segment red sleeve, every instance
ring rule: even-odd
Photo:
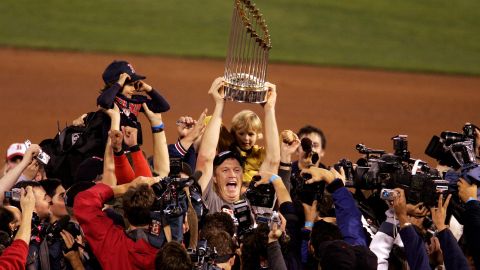
[[[115,169],[115,173],[117,180],[118,185],[119,185],[131,182],[135,177],[135,174],[125,154],[123,154],[120,156],[114,155]]]
[[[100,263],[103,269],[116,269],[116,266],[121,265],[125,260],[128,261],[128,247],[132,245],[133,241],[127,237],[121,227],[114,225],[113,221],[109,218],[106,215],[102,210],[104,203],[113,197],[113,190],[107,185],[100,183],[91,188],[78,194],[74,201],[74,214],[85,234],[86,239]],[[112,259],[115,254],[116,260]]]
[[[3,253],[0,257],[0,270],[4,270],[25,269],[28,253],[28,247],[27,243],[22,240],[18,239],[13,241],[12,245],[6,248]]]
[[[143,154],[142,151],[138,150],[140,151],[131,152],[131,154],[134,166],[135,173],[135,177],[143,176],[148,177],[152,177],[152,173],[148,164],[148,163]]]

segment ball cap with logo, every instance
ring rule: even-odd
[[[7,157],[6,155],[7,160],[10,160],[15,157],[23,157],[27,149],[25,144],[23,143],[14,143],[10,145],[7,150]]]
[[[122,73],[126,73],[130,76],[130,80],[127,81],[132,82],[145,79],[146,77],[142,75],[136,74],[135,70],[131,64],[126,61],[120,60],[116,60],[109,64],[105,70],[102,75],[103,81],[104,79],[105,84],[115,83],[119,78]]]

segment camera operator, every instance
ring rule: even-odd
[[[327,142],[323,131],[319,128],[310,125],[306,125],[300,129],[297,133],[297,135],[300,141],[304,140],[310,142],[310,149],[306,149],[311,153],[306,153],[302,147],[297,147],[298,160],[292,163],[292,167],[293,173],[296,173],[307,167],[312,165],[318,167],[326,169],[327,168],[321,161],[325,154],[325,150]],[[319,156],[317,160],[312,159],[312,154],[316,154],[315,153]]]
[[[477,198],[477,185],[474,183],[470,184],[466,181],[460,177],[458,184],[458,194],[461,201],[465,204],[464,206],[465,210],[462,216],[464,228],[464,236],[469,252],[472,256],[477,269],[480,269],[480,203]]]
[[[459,246],[457,241],[452,233],[446,224],[447,209],[452,195],[448,195],[444,203],[443,198],[443,194],[439,194],[438,206],[431,209],[432,220],[435,225],[436,229],[436,236],[438,239],[441,250],[443,254],[443,258],[446,269],[470,269],[468,262]]]
[[[70,218],[67,211],[64,200],[65,190],[61,183],[61,181],[57,179],[46,179],[44,180],[38,181],[45,191],[47,199],[49,200],[49,208],[50,214],[49,223],[46,227],[45,234],[47,234],[46,239],[48,246],[48,254],[51,269],[66,269],[70,267],[74,269],[84,269],[79,252],[72,247],[75,241],[71,233],[75,234],[76,237],[80,233],[80,229],[78,225],[70,222]],[[66,228],[73,224],[72,232],[69,232]],[[67,266],[67,261],[68,261],[69,266]]]
[[[50,208],[49,210],[50,201],[45,191],[39,182],[32,181],[20,181],[13,187],[18,189],[30,187],[32,188],[36,203],[35,203],[33,224],[32,229],[32,237],[29,246],[29,255],[27,263],[27,268],[31,267],[33,269],[40,269],[40,267],[48,267],[50,266],[48,250],[48,244],[46,240],[45,230],[48,226],[48,221],[50,214]],[[12,206],[21,207],[19,203],[12,198],[9,202]],[[23,208],[19,210],[23,212]]]
[[[396,194],[393,199],[393,206],[395,211],[395,215],[398,217],[400,229],[399,233],[405,248],[406,259],[411,269],[429,269],[430,265],[424,240],[418,229],[421,225],[415,225],[410,222],[414,221],[407,216],[407,207],[404,190],[399,188],[395,188]],[[445,224],[446,209],[450,200],[450,195],[444,203],[443,201],[443,195],[440,196],[437,208],[432,208],[432,213],[433,221],[437,228],[438,234],[437,235],[443,255],[443,259],[445,263],[446,269],[468,269],[467,262],[453,236]],[[436,241],[434,238],[430,240]]]
[[[176,242],[172,241],[163,246],[162,248],[158,253],[155,260],[156,269],[160,270],[192,270],[194,265],[193,264],[188,253],[182,245]]]
[[[344,186],[343,182],[339,177],[340,175],[334,169],[328,170],[316,167],[310,167],[310,168],[302,170],[301,174],[309,174],[313,177],[305,182],[308,184],[323,181],[327,184],[326,189],[332,196],[335,207],[336,220],[338,227],[333,224],[321,220],[313,224],[306,224],[306,226],[313,227],[311,238],[311,248],[323,269],[334,269],[335,264],[344,265],[349,263],[353,267],[359,267],[362,269],[377,269],[377,259],[374,253],[367,249],[365,233],[362,228],[361,214],[351,193]],[[337,256],[342,253],[342,250],[351,257]],[[342,234],[333,234],[331,233],[336,230]]]
[[[215,103],[215,108],[210,121],[206,128],[201,144],[197,160],[197,170],[201,171],[202,175],[199,181],[205,203],[210,212],[220,212],[222,205],[229,205],[233,210],[233,202],[240,200],[243,175],[242,160],[238,155],[230,151],[226,151],[216,155],[216,150],[219,139],[219,135],[225,101],[223,92],[224,78],[217,78],[213,82],[209,92]],[[266,136],[265,141],[266,156],[260,168],[261,171],[277,171],[280,157],[279,149],[277,140],[268,140],[270,136]],[[276,130],[275,109],[276,94],[275,85],[271,84],[266,84],[270,89],[268,95],[267,101],[264,106],[265,114],[265,125],[271,127]],[[277,131],[271,131],[273,134]]]
[[[281,160],[279,173],[284,179],[286,175],[286,171],[290,170],[290,186],[286,185],[295,201],[298,196],[297,191],[297,187],[302,184],[298,182],[303,180],[300,170],[313,166],[326,169],[327,168],[321,161],[321,160],[325,153],[326,142],[326,138],[322,130],[310,125],[308,125],[301,128],[293,139],[291,135],[282,131],[282,143]],[[291,157],[293,148],[295,149],[298,156],[297,160],[291,163]],[[289,147],[283,145],[287,143]]]
[[[385,212],[386,220],[382,222],[376,234],[372,238],[369,248],[378,257],[378,270],[390,269],[388,267],[394,267],[395,263],[391,257],[393,256],[402,263],[407,264],[406,260],[397,255],[399,252],[403,252],[403,243],[399,234],[396,233],[399,225],[398,219],[396,218],[392,202],[389,202],[389,209]],[[407,204],[407,216],[411,217],[410,220],[415,222],[420,225],[427,214],[429,210],[420,203],[416,205]]]
[[[311,184],[316,182],[323,181],[327,184],[326,189],[328,192],[332,194],[335,207],[336,219],[338,226],[342,232],[345,241],[352,245],[359,245],[366,246],[366,241],[364,231],[362,230],[361,213],[357,207],[354,199],[351,193],[344,186],[343,182],[340,178],[336,178],[337,175],[335,169],[328,170],[316,167],[312,167],[302,170],[301,174],[309,174],[313,177],[305,182]]]
[[[217,267],[217,269],[231,270],[235,263],[235,254],[236,248],[234,242],[232,238],[226,231],[220,230],[216,230],[206,234],[204,237],[210,250],[215,250],[216,252],[213,265]]]
[[[260,171],[261,180],[255,183],[255,186],[271,183],[275,190],[277,198],[277,202],[279,206],[279,210],[285,219],[285,228],[290,239],[287,244],[287,254],[283,254],[284,259],[280,263],[284,262],[289,269],[302,269],[301,256],[302,241],[301,222],[298,217],[290,195],[285,185],[280,176],[271,173]],[[268,242],[268,251],[273,252],[272,255],[268,254],[269,257],[274,256],[279,256],[276,252],[276,248],[270,246],[279,244],[277,240],[273,242]],[[274,234],[269,236],[275,236],[278,232],[275,230]],[[268,233],[264,232],[264,237]],[[275,267],[282,267],[281,265]],[[273,269],[277,269],[271,266]]]
[[[34,193],[32,187],[28,186],[26,189],[22,189],[21,193],[20,204],[22,209],[22,213],[21,224],[11,245],[4,250],[0,257],[0,269],[25,269],[27,259],[30,240],[31,235],[32,219],[36,201]]]

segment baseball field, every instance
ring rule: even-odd
[[[296,130],[307,123],[321,127],[328,136],[326,162],[330,164],[342,157],[358,158],[353,146],[361,142],[371,147],[391,150],[391,136],[408,133],[412,156],[432,161],[422,154],[431,136],[445,130],[459,131],[465,122],[480,123],[478,113],[480,81],[480,3],[476,1],[402,1],[395,4],[380,0],[347,2],[308,0],[294,1],[278,0],[274,1],[258,0],[257,4],[268,23],[273,45],[267,79],[278,86],[277,113],[279,128]],[[173,107],[164,115],[168,139],[173,143],[176,139],[174,120],[183,115],[197,116],[204,108],[214,109],[206,93],[214,77],[222,76],[232,9],[232,1],[71,1],[51,0],[43,1],[7,0],[0,2],[0,35],[0,90],[1,112],[4,120],[0,122],[0,149],[5,149],[11,143],[29,138],[34,142],[55,136],[58,124],[61,128],[83,113],[95,110],[96,98],[102,85],[101,72],[114,59],[125,59],[132,63],[138,73],[147,76],[147,82],[160,90]],[[224,114],[227,126],[233,114],[246,107],[262,114],[260,105],[229,103]],[[151,140],[146,139],[144,150],[151,154]]]

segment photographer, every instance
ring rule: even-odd
[[[76,224],[71,222],[65,204],[64,198],[65,194],[65,190],[58,179],[45,179],[45,180],[38,181],[45,191],[50,204],[49,208],[50,214],[49,223],[46,227],[44,234],[46,234],[46,240],[48,244],[48,254],[51,269],[84,269],[79,252],[71,248],[74,242],[72,233],[77,237],[80,233],[80,227]],[[71,239],[72,241],[71,245],[66,245],[70,243]]]
[[[430,268],[428,256],[425,248],[425,244],[422,238],[411,223],[407,221],[409,221],[407,213],[407,207],[405,195],[403,189],[398,188],[394,190],[399,194],[394,197],[393,203],[395,214],[399,221],[400,231],[400,235],[405,247],[406,256],[410,269],[428,269]]]
[[[290,195],[285,185],[280,176],[270,173],[260,171],[261,180],[255,183],[255,186],[271,183],[275,190],[280,213],[284,216],[286,224],[285,225],[286,232],[288,232],[289,238],[287,245],[287,254],[284,255],[285,260],[282,260],[289,269],[302,269],[301,258],[302,237],[300,221],[296,213],[295,207],[292,202]],[[276,229],[273,233],[268,235],[269,237],[277,235]],[[278,241],[275,242],[268,245],[277,245]],[[273,252],[276,248],[268,249]]]
[[[235,254],[236,248],[232,238],[226,231],[218,230],[211,233],[206,234],[205,239],[210,250],[215,250],[216,254],[214,258],[214,264],[217,268],[227,270],[231,270],[235,263]]]
[[[302,170],[301,174],[309,174],[313,177],[305,182],[309,184],[321,181],[325,181],[327,185],[326,189],[332,196],[335,207],[336,219],[337,226],[333,224],[321,220],[312,224],[305,224],[311,227],[313,225],[311,237],[310,247],[323,269],[335,269],[336,264],[347,268],[372,269],[377,269],[377,259],[374,253],[367,248],[365,234],[362,228],[361,217],[361,213],[357,207],[352,195],[344,186],[343,181],[338,178],[340,175],[333,169],[330,171],[320,168],[314,167],[309,168]],[[346,256],[339,256],[343,254]]]
[[[185,249],[182,245],[176,242],[169,242],[159,251],[156,257],[155,262],[156,268],[154,269],[161,270],[193,270],[193,263],[192,263],[189,255]]]
[[[40,148],[37,144],[32,144],[26,151],[24,155],[22,160],[13,168],[6,173],[0,180],[0,203],[3,203],[5,192],[11,189],[15,184],[24,170],[32,163],[34,159],[40,152]]]
[[[259,226],[253,230],[253,232],[245,237],[241,250],[242,264],[242,269],[272,269],[286,270],[287,268],[282,252],[280,244],[278,241],[283,233],[277,226],[277,224],[273,224],[271,231],[266,224],[259,224]]]
[[[431,209],[432,220],[437,230],[436,236],[438,239],[443,257],[444,263],[447,270],[452,269],[470,269],[469,265],[453,234],[445,223],[447,214],[447,210],[450,200],[453,195],[449,194],[444,203],[443,199],[443,195],[441,193],[438,200],[438,206]]]
[[[362,230],[361,213],[357,207],[354,199],[351,193],[344,186],[343,182],[340,178],[336,178],[337,174],[334,169],[328,170],[316,167],[311,167],[302,170],[301,174],[309,174],[313,177],[305,182],[307,184],[311,184],[316,182],[323,181],[327,184],[326,189],[328,192],[332,194],[335,207],[335,211],[337,224],[341,231],[345,241],[352,245],[358,245],[367,246],[364,230]]]
[[[32,187],[29,185],[26,189],[22,189],[20,201],[21,206],[22,210],[22,220],[19,228],[13,242],[10,246],[5,249],[0,257],[0,269],[25,269],[27,258],[31,234],[32,219],[36,201],[34,193]]]

